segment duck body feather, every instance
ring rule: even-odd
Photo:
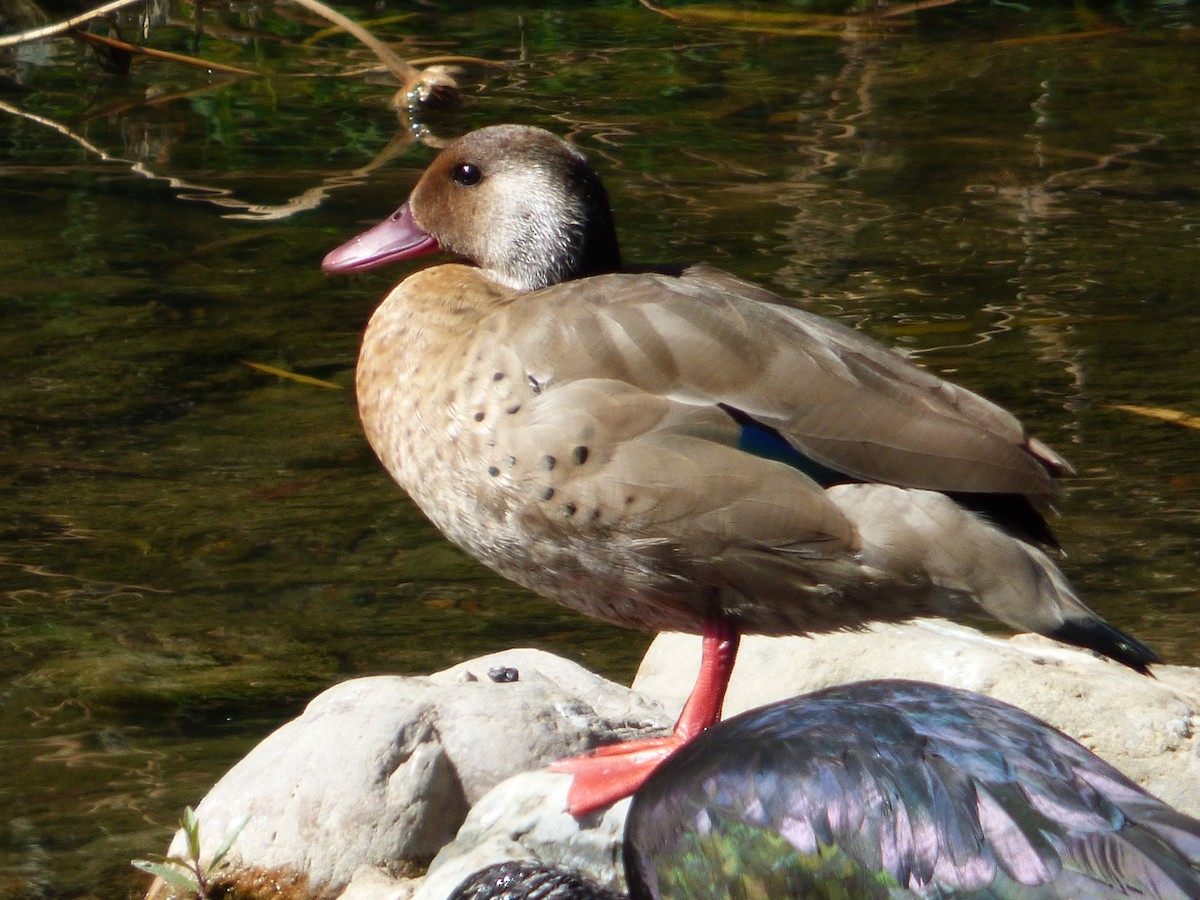
[[[449,539],[504,575],[587,615],[634,629],[699,631],[714,612],[728,615],[746,632],[780,634],[848,628],[873,620],[986,610],[967,583],[940,583],[922,568],[928,541],[909,537],[901,545],[917,549],[900,565],[880,548],[898,543],[890,531],[876,547],[862,541],[879,528],[857,518],[861,503],[838,502],[840,496],[869,493],[875,521],[926,506],[926,537],[968,523],[983,543],[1017,547],[998,528],[943,499],[940,492],[1025,499],[1030,510],[1049,503],[1066,462],[1026,434],[1011,414],[845,327],[786,305],[771,293],[713,269],[695,266],[680,273],[604,274],[531,291],[512,290],[477,268],[452,264],[417,272],[396,288],[375,314],[365,336],[358,371],[360,409],[368,438],[391,474]],[[959,543],[965,568],[973,568],[978,554],[970,540]],[[1016,555],[1035,554],[1034,570],[1051,563],[1030,545]]]

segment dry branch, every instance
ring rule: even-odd
[[[458,101],[458,87],[450,71],[442,66],[431,66],[422,70],[403,60],[386,44],[356,22],[319,0],[291,0],[296,4],[330,22],[355,38],[372,51],[382,64],[400,82],[401,88],[392,101],[392,107],[419,107],[452,105]],[[112,0],[106,4],[58,23],[44,26],[0,38],[0,47],[9,46],[61,35],[66,35],[95,44],[102,44],[127,52],[244,76],[260,76],[257,72],[139,46],[97,36],[78,30],[79,26],[100,16],[146,0]]]
[[[400,84],[407,86],[418,79],[421,73],[414,67],[402,59],[384,43],[360,25],[336,10],[317,0],[292,0],[297,4],[335,24],[357,39],[372,51],[388,69]]]
[[[260,204],[241,200],[228,188],[194,182],[179,177],[156,173],[147,163],[128,159],[108,153],[74,130],[54,119],[26,111],[0,100],[0,111],[46,127],[72,141],[103,162],[122,165],[131,173],[143,178],[166,183],[179,199],[206,203],[226,211],[222,213],[222,218],[262,221],[282,220],[304,211],[317,208],[330,193],[363,182],[369,173],[397,156],[416,140],[435,143],[434,139],[421,137],[411,129],[401,129],[381,152],[368,163],[351,171],[326,176],[320,183],[279,204]]]
[[[1126,404],[1111,404],[1110,408],[1119,410],[1177,425],[1193,429],[1200,429],[1200,417],[1191,415],[1177,410],[1172,409]]]
[[[721,6],[706,6],[702,5],[667,8],[656,6],[648,0],[638,0],[642,6],[653,12],[676,21],[699,26],[732,28],[737,30],[797,37],[887,37],[890,29],[907,24],[895,20],[915,12],[953,4],[959,0],[921,0],[890,8],[884,7],[860,13],[842,15],[781,11],[746,10],[735,5]]]
[[[66,20],[15,34],[0,37],[0,47],[10,46],[29,42],[70,32],[90,20],[120,9],[145,2],[145,0],[111,0],[113,1]]]
[[[76,29],[71,29],[66,33],[86,43],[104,46],[130,53],[190,65],[212,71],[245,76],[260,77],[260,73],[253,71],[180,54],[146,47]]]

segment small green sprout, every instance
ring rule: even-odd
[[[213,875],[248,821],[244,819],[222,843],[206,866],[201,859],[200,824],[192,807],[187,806],[179,824],[187,842],[187,858],[176,855],[167,856],[162,863],[148,860],[134,860],[130,863],[139,870],[160,878],[172,886],[189,891],[199,900],[212,900]]]

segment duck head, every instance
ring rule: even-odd
[[[326,273],[363,271],[388,262],[416,257],[441,249],[469,260],[501,284],[520,290],[534,290],[564,281],[620,269],[618,246],[606,191],[583,154],[550,132],[529,126],[498,125],[468,133],[446,148],[426,170],[405,204],[388,219],[327,254],[321,265]]]

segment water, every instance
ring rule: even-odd
[[[145,886],[126,860],[161,852],[174,821],[240,755],[327,685],[361,674],[426,672],[508,645],[549,647],[615,678],[629,678],[648,639],[583,620],[507,585],[444,544],[383,473],[359,434],[351,388],[357,340],[373,306],[403,269],[350,279],[321,277],[316,264],[328,249],[398,205],[434,151],[419,144],[363,174],[402,126],[384,106],[396,87],[380,77],[348,74],[371,58],[343,37],[303,44],[318,28],[296,9],[205,8],[198,48],[190,6],[161,9],[150,44],[273,74],[240,82],[175,64],[135,60],[131,75],[109,75],[69,40],[40,45],[0,67],[0,477],[0,897],[133,896]],[[1200,433],[1113,408],[1117,403],[1198,413],[1200,238],[1200,16],[1191,4],[1091,12],[964,3],[929,11],[882,36],[854,40],[748,30],[737,19],[702,28],[626,3],[517,8],[497,2],[417,6],[375,29],[409,57],[461,52],[506,64],[466,67],[464,107],[422,121],[437,136],[498,121],[524,121],[572,135],[606,176],[629,260],[703,260],[745,275],[918,355],[924,363],[1006,404],[1078,467],[1057,525],[1070,578],[1099,610],[1179,663],[1199,665]],[[336,384],[327,388],[278,378],[246,364],[270,365]],[[360,20],[394,12],[361,5]]]

